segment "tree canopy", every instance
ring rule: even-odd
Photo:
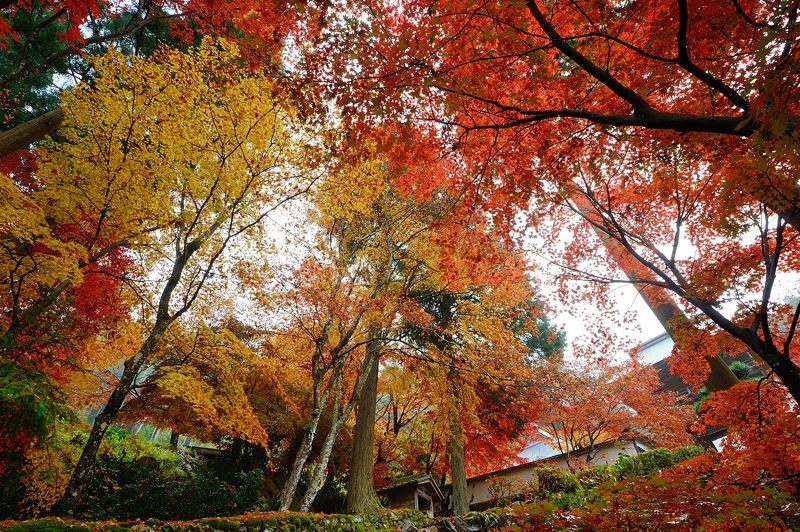
[[[796,437],[800,399],[798,248],[800,224],[798,2],[652,0],[545,2],[362,0],[351,2],[44,0],[0,3],[0,474],[3,516],[88,515],[97,500],[111,501],[124,473],[157,494],[162,472],[186,494],[207,483],[232,496],[208,508],[373,512],[383,505],[378,489],[425,474],[449,497],[443,511],[459,515],[469,511],[468,481],[519,463],[521,448],[541,440],[559,452],[567,472],[538,471],[537,486],[522,491],[556,522],[551,505],[590,526],[618,528],[637,511],[661,527],[684,521],[700,528],[757,528],[765,518],[779,528],[796,524],[800,455]],[[695,442],[706,449],[672,461],[646,479],[595,468],[602,445],[673,448]],[[620,286],[633,286],[674,344],[666,360],[651,367],[626,314],[615,313]],[[221,466],[196,466],[181,451],[211,445]],[[170,432],[168,449],[127,439]],[[709,438],[722,430],[726,439],[714,449]],[[116,500],[118,516],[131,509]]]

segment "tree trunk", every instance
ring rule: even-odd
[[[455,407],[450,419],[450,464],[452,487],[452,507],[453,515],[460,516],[469,512],[469,501],[467,495],[467,484],[465,464],[464,439],[463,428],[461,424],[461,405],[455,360],[454,358],[448,376],[450,393]]]
[[[323,485],[327,476],[327,467],[332,451],[334,444],[345,418],[342,416],[335,421],[326,437],[318,460],[315,465],[313,474],[310,482],[300,504],[299,511],[303,512],[307,512],[310,508]]]
[[[31,143],[40,140],[57,129],[63,121],[64,117],[64,113],[63,109],[59,107],[42,115],[17,126],[9,130],[0,133],[0,157],[7,155],[19,149],[27,149]]]
[[[181,434],[174,429],[172,429],[171,432],[169,446],[170,444],[170,449],[174,451],[177,451],[180,435]]]
[[[320,456],[314,469],[314,473],[300,505],[300,511],[308,511],[320,490],[323,486],[327,475],[327,468],[334,444],[344,423],[349,417],[356,403],[361,401],[364,388],[372,383],[374,377],[374,385],[377,390],[377,373],[379,353],[379,342],[375,339],[380,332],[375,328],[370,329],[366,352],[361,364],[360,373],[353,390],[344,408],[339,409],[341,394],[340,384],[341,374],[341,364],[338,368],[337,381],[335,387],[332,422],[331,427],[326,437]]]
[[[360,394],[354,431],[346,507],[347,513],[368,513],[382,508],[374,489],[373,478],[374,454],[374,431],[377,397],[379,340],[371,339],[367,344],[367,356],[373,356],[375,361],[371,365],[368,375]],[[378,334],[377,330],[370,330],[370,337],[375,338]]]
[[[156,348],[161,338],[170,324],[190,307],[187,303],[179,310],[170,315],[171,296],[179,282],[187,262],[202,244],[203,240],[196,239],[186,245],[182,251],[177,252],[170,275],[160,295],[153,327],[137,353],[131,358],[125,361],[122,375],[103,409],[95,419],[87,441],[68,483],[66,490],[54,509],[58,512],[62,512],[71,515],[82,489],[84,479],[92,467],[103,438],[109,426],[115,419],[123,403],[134,384],[135,379],[140,370]]]
[[[336,439],[343,423],[349,415],[350,410],[346,408],[344,412],[340,412],[339,405],[341,398],[341,386],[343,363],[336,364],[332,377],[335,381],[334,388],[334,394],[332,406],[331,426],[327,435],[326,435],[320,455],[313,469],[313,474],[305,493],[301,501],[299,510],[303,512],[307,512],[316,497],[324,482],[327,475],[327,465]]]
[[[459,418],[457,414],[451,420],[450,457],[450,465],[452,481],[452,506],[453,514],[457,516],[463,515],[469,512],[469,503],[467,495],[467,484],[463,440],[463,435]]]
[[[707,389],[711,392],[725,390],[737,384],[739,380],[729,367],[719,355],[708,358],[710,370],[704,384]],[[666,303],[658,305],[653,303],[652,299],[648,298],[643,290],[639,290],[640,294],[649,307],[653,312],[668,334],[674,339],[675,333],[674,322],[679,321],[688,320],[682,310],[673,303]]]
[[[759,353],[766,364],[773,370],[776,375],[788,390],[799,406],[800,404],[800,366],[793,361],[776,350],[772,350]]]
[[[322,413],[322,405],[316,405],[313,411],[309,426],[304,436],[299,449],[295,457],[290,475],[285,484],[281,492],[279,509],[285,511],[289,509],[294,498],[302,471],[310,453],[317,429]]]
[[[64,494],[55,507],[56,512],[62,512],[68,515],[72,515],[75,505],[82,490],[85,478],[92,468],[98,451],[108,427],[112,424],[132,387],[136,376],[146,360],[155,349],[168,324],[161,323],[156,325],[143,344],[139,352],[125,363],[122,376],[102,410],[95,419],[87,441],[70,479]]]

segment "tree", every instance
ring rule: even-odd
[[[545,175],[548,182],[568,182],[575,177],[569,162],[574,154],[612,137],[636,149],[657,168],[659,149],[675,144],[692,149],[699,161],[725,172],[728,186],[744,190],[795,225],[798,205],[796,148],[798,123],[796,68],[798,49],[797,8],[793,4],[742,2],[690,6],[686,1],[620,5],[609,2],[551,5],[533,0],[514,4],[457,0],[433,5],[413,0],[396,4],[368,1],[345,8],[323,7],[320,14],[331,22],[325,38],[313,40],[306,59],[307,70],[324,78],[342,106],[357,109],[360,101],[369,101],[377,109],[401,109],[400,118],[436,121],[443,125],[447,143],[455,144],[465,160],[498,176],[489,200],[495,208],[542,190],[537,181]],[[345,68],[352,57],[359,57],[359,68]]]
[[[307,510],[324,482],[328,459],[339,431],[355,406],[378,360],[382,325],[387,321],[384,312],[391,316],[393,299],[385,296],[393,267],[389,248],[390,236],[389,187],[379,161],[368,161],[353,167],[345,164],[324,183],[316,205],[316,218],[328,228],[317,244],[321,256],[305,261],[291,293],[287,294],[297,309],[293,326],[282,333],[298,336],[310,355],[311,382],[313,387],[311,417],[280,498],[280,509],[288,509],[293,500],[301,474],[311,451],[319,422],[329,403],[333,423],[326,435],[322,453],[313,468],[312,479],[301,502],[301,508]]]
[[[389,352],[380,375],[376,438],[377,442],[376,485],[384,485],[393,478],[402,477],[422,471],[437,474],[443,479],[446,475],[446,432],[435,423],[441,422],[435,408],[437,402],[436,383],[441,377],[435,357],[429,350],[417,351],[397,347]],[[487,375],[475,375],[478,399],[475,414],[483,425],[466,436],[465,467],[469,474],[480,474],[500,469],[514,462],[524,438],[528,437],[533,420],[540,414],[539,381],[532,375],[533,383],[493,379]],[[550,326],[541,305],[532,300],[518,307],[511,323],[504,323],[502,327],[511,329],[523,345],[526,364],[532,366],[543,357],[558,357],[562,355],[565,342],[564,333]],[[416,295],[423,300],[438,297],[433,292],[428,291]],[[426,336],[425,328],[412,332],[412,337]],[[408,321],[405,326],[419,327],[418,321]],[[466,367],[465,372],[470,373],[474,370]],[[460,385],[469,385],[460,379]]]
[[[91,57],[104,54],[112,46],[129,57],[149,57],[159,46],[185,46],[197,41],[204,35],[237,38],[242,46],[241,54],[251,63],[270,64],[281,45],[284,31],[297,21],[298,10],[281,1],[276,3],[246,0],[225,3],[203,0],[172,0],[124,2],[117,0],[42,0],[29,2],[5,1],[0,5],[0,108],[3,112],[0,122],[0,157],[25,148],[56,130],[64,121],[64,110],[58,106],[58,92],[64,77],[90,83],[95,74]]]
[[[238,51],[228,43],[208,41],[192,55],[169,51],[154,60],[128,62],[120,53],[111,52],[95,64],[100,76],[92,88],[80,87],[63,98],[68,120],[61,132],[66,139],[46,155],[49,164],[41,170],[48,180],[43,194],[57,205],[56,214],[75,220],[101,220],[101,233],[133,240],[132,244],[163,278],[154,284],[131,286],[144,303],[142,311],[145,332],[139,347],[125,359],[123,372],[94,424],[60,506],[68,512],[79,495],[83,479],[91,467],[104,434],[133,388],[138,374],[157,349],[168,328],[191,308],[214,273],[214,266],[234,238],[252,231],[275,205],[305,189],[299,181],[283,179],[290,152],[286,113],[271,100],[271,82],[263,77],[247,75],[237,68]]]
[[[633,360],[626,363],[614,363],[601,359],[591,363],[587,362],[545,361],[542,370],[549,380],[549,384],[545,389],[545,411],[539,423],[545,438],[569,458],[571,468],[579,454],[585,453],[585,462],[591,465],[600,444],[619,440],[628,441],[641,440],[657,446],[677,447],[691,443],[692,439],[688,431],[693,419],[692,408],[673,392],[659,390],[662,386],[654,368]]]
[[[292,287],[286,296],[294,308],[292,324],[279,334],[298,337],[296,341],[305,344],[310,357],[310,377],[313,387],[311,415],[289,477],[281,493],[281,508],[286,509],[291,505],[303,469],[311,451],[319,423],[326,410],[330,411],[331,425],[325,436],[321,453],[311,469],[311,480],[300,503],[301,509],[308,509],[325,481],[327,463],[339,432],[360,399],[362,390],[370,387],[376,374],[380,349],[400,301],[404,281],[397,278],[396,254],[400,257],[399,244],[425,227],[415,218],[419,213],[409,202],[398,197],[388,181],[384,163],[379,159],[356,157],[354,161],[342,160],[331,169],[331,174],[320,187],[311,216],[325,231],[315,237],[315,255],[307,258],[288,284]]]
[[[37,175],[38,164],[35,157],[27,157],[3,166],[7,173],[1,174],[0,224],[3,229],[0,257],[0,299],[3,309],[0,319],[0,357],[4,365],[4,388],[10,403],[3,410],[11,416],[5,424],[9,431],[0,468],[8,470],[6,458],[16,462],[25,457],[32,446],[44,443],[51,434],[54,420],[67,418],[66,401],[81,406],[91,401],[91,392],[99,383],[86,371],[103,368],[113,361],[115,348],[121,348],[132,331],[127,323],[129,318],[129,301],[121,289],[133,263],[122,241],[107,246],[99,225],[85,217],[80,225],[58,217],[52,202],[47,201],[43,189],[46,185]],[[97,345],[98,336],[104,337],[104,346]]]
[[[723,175],[709,171],[682,150],[665,150],[663,154],[673,167],[654,174],[647,162],[633,163],[628,153],[619,153],[617,157],[632,165],[623,173],[604,170],[582,160],[579,167],[584,179],[570,187],[561,201],[571,217],[576,215],[625,252],[624,269],[635,274],[628,279],[621,279],[596,264],[585,263],[587,241],[570,246],[561,264],[573,272],[571,278],[593,279],[602,283],[633,282],[651,293],[658,304],[675,304],[666,293],[678,298],[687,309],[670,320],[678,350],[672,366],[682,378],[698,387],[709,374],[708,360],[718,353],[738,353],[747,348],[766,363],[797,400],[800,395],[794,333],[798,314],[794,305],[776,301],[776,293],[784,279],[794,271],[795,233],[784,218],[771,214],[765,205],[754,202],[745,203],[726,214],[721,213],[717,202],[722,186]],[[588,203],[595,214],[588,215],[572,198]],[[723,312],[722,305],[730,305],[732,312]],[[687,257],[684,250],[692,248],[692,255]]]
[[[177,447],[177,434],[184,434],[203,441],[215,441],[226,435],[265,448],[268,441],[267,433],[261,425],[247,392],[248,381],[258,369],[259,363],[256,353],[230,330],[220,327],[212,328],[200,326],[195,331],[186,331],[174,326],[160,344],[149,363],[152,370],[145,380],[134,387],[135,397],[127,401],[120,411],[118,420],[130,422],[144,421],[154,425],[171,429]]]
[[[411,354],[430,364],[420,366],[431,373],[431,399],[439,430],[448,441],[450,470],[453,489],[453,512],[459,515],[469,511],[466,489],[467,460],[465,453],[467,442],[491,441],[490,448],[503,448],[502,442],[519,440],[538,405],[525,390],[527,344],[536,333],[533,323],[530,286],[524,275],[524,262],[510,245],[506,244],[477,216],[470,225],[462,224],[455,232],[470,230],[468,239],[463,233],[452,239],[454,226],[443,227],[443,233],[449,236],[440,240],[448,258],[441,277],[431,279],[443,284],[429,284],[414,295],[422,315],[409,323],[420,355]],[[479,466],[481,460],[473,458],[471,466]]]
[[[705,196],[723,199],[709,204],[708,215],[722,232],[737,225],[754,200],[779,215],[787,227],[798,223],[797,162],[797,98],[793,69],[798,51],[795,6],[725,4],[713,9],[713,17],[682,2],[619,6],[600,2],[589,6],[456,2],[435,5],[410,1],[397,6],[370,1],[351,9],[364,16],[343,17],[325,37],[314,42],[303,66],[326,81],[343,108],[353,108],[355,124],[388,114],[402,121],[441,123],[440,150],[457,152],[466,169],[463,185],[479,189],[471,197],[476,205],[507,221],[533,197],[546,209],[583,175],[615,168],[620,174],[648,168],[650,177],[675,170],[673,161],[665,152],[680,151],[679,161],[714,176]],[[719,389],[736,382],[723,363],[707,352]],[[654,178],[652,193],[671,194],[668,181]],[[344,67],[350,57],[362,58],[357,69]],[[794,380],[791,366],[780,379]],[[335,19],[337,12],[333,8],[321,15]],[[587,162],[581,169],[574,164],[578,158]],[[421,32],[431,37],[423,41],[418,38]]]

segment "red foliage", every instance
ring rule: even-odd
[[[12,178],[19,186],[28,190],[34,190],[36,186],[34,175],[37,169],[37,156],[35,151],[22,150],[18,150],[0,158],[0,172]]]

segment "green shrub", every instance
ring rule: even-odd
[[[471,513],[464,517],[431,519],[417,510],[397,510],[365,515],[318,514],[274,512],[246,514],[228,518],[210,518],[181,522],[163,522],[151,519],[144,522],[88,522],[84,523],[52,519],[27,521],[9,525],[14,532],[50,532],[71,531],[122,532],[130,530],[148,530],[154,532],[210,532],[233,531],[249,532],[254,531],[307,532],[357,532],[437,530],[445,531],[466,530],[490,530],[503,525],[507,521],[503,516],[489,512]]]
[[[740,361],[733,361],[729,366],[731,370],[736,376],[739,380],[744,380],[750,377],[751,369],[748,365]]]
[[[25,495],[24,480],[21,473],[26,462],[26,453],[33,447],[46,446],[57,422],[75,418],[66,404],[66,395],[52,384],[46,375],[34,369],[8,359],[0,359],[0,440],[4,444],[0,450],[0,519],[13,516]],[[5,340],[0,334],[0,346]]]
[[[542,498],[546,498],[550,495],[557,493],[574,493],[578,487],[578,483],[575,476],[557,467],[548,465],[544,465],[536,468],[536,473],[538,480],[537,494]]]
[[[234,515],[254,509],[260,501],[260,489],[263,482],[263,473],[257,470],[238,472],[226,476],[221,474],[211,465],[203,464],[186,473],[178,474],[158,461],[147,457],[130,460],[111,455],[101,455],[87,480],[77,511],[79,515],[92,519],[130,519],[141,518],[174,519],[188,519],[201,517]]]
[[[652,449],[639,454],[630,456],[624,455],[619,458],[616,463],[611,466],[615,477],[621,480],[628,477],[635,476],[645,477],[692,457],[703,453],[704,449],[699,446],[688,446],[682,448],[671,450],[663,448]]]
[[[258,508],[262,502],[263,472],[255,469],[245,471],[212,462],[195,462],[193,458],[186,459],[164,445],[139,441],[121,428],[111,427],[104,441],[103,448],[86,480],[84,488],[75,510],[76,514],[88,519],[104,520],[111,519],[183,519],[240,514]],[[70,441],[79,448],[82,444],[83,433],[76,433]]]
[[[704,452],[700,446],[689,446],[673,450],[665,449],[655,449],[632,456],[622,456],[615,464],[589,467],[570,473],[554,466],[546,465],[536,468],[536,475],[530,486],[518,486],[508,479],[498,479],[492,484],[490,491],[498,505],[506,505],[513,501],[532,502],[548,502],[556,508],[565,511],[586,506],[597,500],[600,488],[628,477],[648,477],[660,470]]]
[[[2,528],[8,532],[58,532],[62,531],[79,532],[91,532],[94,527],[78,523],[74,523],[58,519],[51,518],[49,519],[42,519],[22,522]]]
[[[616,479],[614,470],[611,466],[603,465],[586,468],[580,470],[573,474],[576,482],[581,489],[586,490],[593,489],[605,482],[612,481]]]
[[[673,465],[684,461],[704,453],[707,451],[698,445],[691,445],[672,450],[673,461]]]

